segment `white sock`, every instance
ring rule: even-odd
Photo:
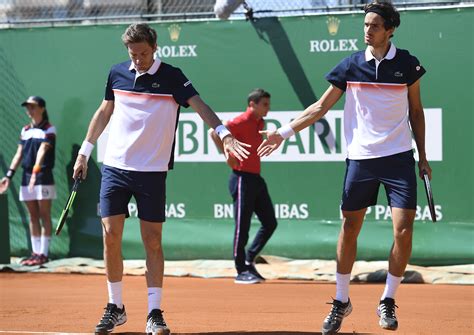
[[[148,287],[148,313],[149,313],[154,309],[159,309],[161,308],[162,288],[158,287]]]
[[[349,286],[350,282],[351,274],[341,274],[336,272],[336,298],[334,299],[341,301],[342,303],[346,303],[348,301],[349,297]]]
[[[33,236],[32,234],[31,239],[32,249],[33,253],[38,254],[42,253],[41,252],[41,236]]]
[[[41,251],[40,253],[46,256],[48,256],[49,246],[51,238],[51,236],[47,236],[43,235],[41,237]]]
[[[109,297],[109,303],[111,303],[116,304],[118,308],[122,309],[123,307],[122,294],[122,281],[116,282],[111,282],[107,280],[107,284]]]
[[[395,277],[389,273],[387,274],[386,285],[384,291],[382,295],[381,300],[384,300],[386,297],[394,299],[395,295],[396,292],[403,278],[404,277]]]

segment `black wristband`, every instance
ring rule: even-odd
[[[12,179],[15,174],[16,171],[12,169],[9,169],[6,174],[6,178],[11,179]]]

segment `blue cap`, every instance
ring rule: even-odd
[[[46,107],[46,103],[44,99],[42,97],[38,96],[29,96],[27,100],[22,103],[21,106],[25,106],[29,104],[33,104],[37,105],[41,107]]]

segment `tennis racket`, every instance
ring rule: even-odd
[[[56,228],[55,235],[59,235],[64,225],[68,215],[68,213],[72,205],[76,195],[78,188],[79,185],[82,180],[82,173],[80,173],[78,177],[74,180],[74,183],[70,194],[65,207],[62,212],[57,226]]]
[[[430,212],[432,221],[434,222],[438,221],[436,219],[435,207],[431,185],[428,175],[424,170],[423,172],[423,179],[426,193]]]

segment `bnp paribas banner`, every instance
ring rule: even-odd
[[[158,58],[182,69],[202,97],[223,120],[229,120],[245,110],[247,93],[260,86],[271,93],[271,110],[266,119],[266,128],[273,129],[287,123],[320,97],[330,84],[323,77],[346,56],[365,49],[363,38],[363,13],[353,13],[277,18],[262,18],[255,21],[215,21],[150,23],[158,32]],[[59,197],[53,204],[53,221],[57,220],[71,187],[71,172],[78,149],[85,135],[90,119],[103,98],[106,79],[111,66],[127,59],[128,55],[120,39],[127,24],[0,30],[0,68],[4,79],[0,81],[0,167],[5,172],[15,152],[21,127],[29,121],[19,104],[29,95],[40,95],[46,98],[49,116],[57,131],[55,179]],[[473,203],[473,93],[474,7],[465,7],[409,11],[401,11],[401,26],[396,30],[392,41],[397,47],[409,50],[427,70],[421,81],[421,93],[426,122],[426,149],[433,171],[432,184],[435,196],[437,218],[441,224],[461,223],[470,226],[474,224]],[[300,223],[325,222],[330,226],[338,226],[340,221],[339,207],[345,168],[346,146],[343,131],[343,115],[344,97],[323,119],[284,142],[277,152],[263,160],[262,172],[270,191],[278,218],[291,222],[292,228],[297,230]],[[230,171],[207,134],[207,127],[192,109],[182,109],[176,134],[175,169],[168,174],[167,214],[170,219],[189,220],[203,220],[216,232],[224,222],[231,222],[233,211],[227,184]],[[101,163],[107,140],[107,130],[101,138],[89,163],[89,178],[82,184],[68,228],[73,240],[80,244],[92,231],[100,237],[98,205]],[[28,221],[26,209],[18,200],[19,177],[18,173],[9,192],[9,208],[11,231],[17,250],[27,247],[25,236]],[[390,221],[390,213],[385,194],[381,188],[378,205],[368,209],[367,219],[373,221]],[[418,204],[416,220],[422,223],[430,219],[421,179],[418,186]],[[137,207],[133,200],[129,205],[131,218],[137,217]]]

